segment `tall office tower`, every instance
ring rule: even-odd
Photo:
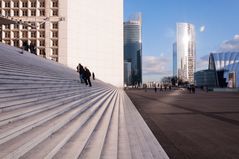
[[[123,82],[128,85],[138,85],[142,83],[142,34],[142,18],[141,13],[136,13],[138,14],[134,14],[128,21],[124,22],[124,60],[126,63],[130,63],[131,67],[131,75],[129,76],[127,72],[124,73],[125,79],[128,79]]]
[[[196,57],[196,53],[195,34],[195,29],[193,25],[188,23],[177,23],[177,31],[176,35],[177,41],[177,69],[178,77],[184,81],[189,81],[187,82],[193,83],[194,81],[194,74],[196,67],[196,62],[195,64]]]
[[[173,44],[173,76],[177,76],[177,46],[176,42],[174,43]]]
[[[35,43],[37,48],[37,54],[56,61],[75,69],[78,63],[88,67],[91,71],[95,73],[96,78],[108,83],[121,87],[123,86],[123,4],[123,0],[102,0],[100,1],[84,0],[6,0],[0,0],[0,11],[3,16],[12,18],[15,20],[21,20],[23,22],[27,22],[28,25],[7,25],[2,27],[2,42],[19,47],[21,47],[24,41]]]

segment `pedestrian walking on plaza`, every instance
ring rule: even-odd
[[[160,89],[160,91],[163,91],[163,88],[161,84]]]
[[[147,92],[147,84],[143,84],[143,89],[144,87],[145,92]]]
[[[195,94],[195,86],[193,84],[192,89],[192,93]]]
[[[157,88],[155,84],[154,92],[155,90],[155,94],[157,92]]]
[[[91,75],[91,73],[87,67],[85,67],[85,77],[86,85],[89,83],[90,88],[92,86],[91,83],[90,79]]]

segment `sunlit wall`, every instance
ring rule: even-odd
[[[61,12],[60,14],[65,17],[65,21],[61,23],[62,30],[60,34],[62,50],[60,54],[60,62],[74,69],[75,69],[79,62],[83,65],[88,67],[91,71],[95,73],[96,78],[108,83],[121,87],[123,86],[123,0],[102,0],[98,1],[94,0],[71,0],[67,1],[63,0],[60,0]]]

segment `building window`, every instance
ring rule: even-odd
[[[28,32],[27,31],[23,31],[22,34],[23,39],[24,38],[28,38]]]
[[[19,38],[19,32],[13,32],[14,38]]]
[[[14,12],[14,16],[19,16],[19,11],[18,10],[14,10],[13,14]]]
[[[28,29],[28,26],[26,25],[22,25],[22,29]]]
[[[58,23],[52,23],[52,29],[58,29]]]
[[[5,34],[5,38],[10,38],[10,31],[6,31]]]
[[[14,2],[14,7],[17,8],[19,7],[19,2]]]
[[[26,10],[22,10],[22,16],[28,16],[28,11]]]
[[[43,23],[44,24],[40,24],[39,28],[41,29],[45,29],[45,24]]]
[[[5,16],[11,16],[11,14],[10,10],[5,10]]]
[[[10,45],[11,43],[11,41],[9,40],[5,40],[5,44],[6,44]]]
[[[35,22],[31,22],[29,25],[31,26],[31,29],[36,29],[36,23]]]
[[[13,43],[13,44],[15,47],[19,47],[19,41],[18,40],[14,40]]]
[[[31,1],[31,7],[34,8],[36,7],[36,1]]]
[[[58,10],[52,10],[52,16],[58,16]]]
[[[5,29],[10,29],[10,24],[6,24],[8,25],[5,25]]]
[[[28,6],[28,2],[22,2],[22,7],[23,7],[27,8]]]
[[[39,42],[39,46],[45,46],[45,41],[44,40],[40,40]]]
[[[36,38],[36,32],[34,31],[32,32],[31,33],[31,38]]]
[[[14,29],[18,29],[19,27],[19,25],[18,24],[14,24],[13,27]]]
[[[52,46],[57,47],[58,45],[58,41],[56,40],[52,40]]]
[[[40,16],[45,16],[45,10],[40,10]]]
[[[58,36],[58,32],[57,31],[53,31],[52,33],[52,37],[55,38],[59,37]]]
[[[10,7],[10,1],[5,1],[5,7],[11,8]]]
[[[52,1],[52,7],[58,7],[58,2],[59,1],[56,0]]]
[[[39,49],[39,52],[41,56],[45,57],[46,53],[45,54],[45,49]]]
[[[39,36],[42,38],[46,37],[45,36],[45,32],[44,31],[40,31],[42,32],[39,32]]]
[[[36,10],[31,10],[31,16],[36,16]]]
[[[52,49],[52,55],[58,55],[58,49]]]
[[[40,7],[45,7],[45,1],[40,1],[39,4],[40,2]]]

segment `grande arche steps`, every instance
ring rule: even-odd
[[[133,104],[123,90],[98,80],[93,80],[93,87],[87,87],[79,82],[79,76],[76,71],[53,61],[45,59],[27,52],[22,53],[21,49],[13,47],[0,43],[0,159],[13,159],[17,158],[28,159],[46,159],[50,158],[69,159],[117,159],[167,159],[168,157],[138,112]]]

